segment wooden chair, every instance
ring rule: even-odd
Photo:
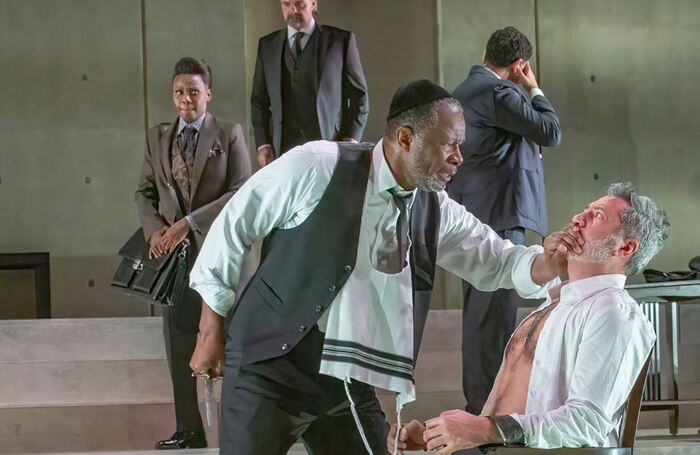
[[[640,411],[669,411],[669,430],[672,435],[676,435],[678,431],[679,413],[679,404],[661,404],[664,400],[675,401],[679,399],[677,380],[678,369],[676,339],[676,328],[672,312],[676,311],[674,302],[661,302],[643,301],[639,303],[644,313],[652,325],[657,336],[653,349],[647,377],[647,383]],[[661,335],[661,322],[660,313],[665,310],[666,326],[666,344],[669,350],[662,353],[670,358],[671,364],[665,374],[669,374],[667,396],[662,391],[662,371],[661,358],[662,354]]]
[[[640,372],[630,393],[620,426],[620,436],[619,447],[615,448],[570,448],[548,449],[539,449],[523,447],[503,446],[488,446],[480,448],[482,452],[491,455],[554,455],[558,454],[567,455],[631,455],[633,450],[635,439],[638,420],[649,366],[651,358],[650,354]]]

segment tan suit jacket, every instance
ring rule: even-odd
[[[242,129],[240,125],[221,120],[207,112],[200,131],[195,153],[191,189],[190,206],[183,212],[191,215],[197,228],[194,232],[195,243],[199,250],[213,221],[227,202],[251,174],[251,164]],[[170,149],[178,123],[178,119],[169,124],[163,124],[150,128],[147,135],[147,142],[141,175],[135,197],[137,207],[146,240],[156,231],[164,226],[172,225],[176,220],[176,199],[172,197],[170,188],[176,188],[172,173]],[[155,200],[148,196],[155,195]]]

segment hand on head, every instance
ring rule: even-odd
[[[515,73],[515,82],[521,85],[529,91],[534,88],[538,88],[538,83],[535,76],[534,71],[532,71],[529,60],[523,63],[522,64],[523,60],[519,58],[516,62]]]

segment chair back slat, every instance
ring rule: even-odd
[[[621,428],[622,428],[619,447],[624,448],[633,448],[636,435],[636,431],[639,417],[642,398],[644,394],[644,389],[647,376],[647,372],[654,352],[650,353],[637,378],[634,384],[629,397],[623,417]]]

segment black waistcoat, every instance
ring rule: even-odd
[[[314,140],[320,139],[321,135],[316,104],[316,95],[318,84],[318,71],[317,64],[320,32],[317,27],[309,38],[296,62],[289,47],[289,42],[285,41],[284,47],[281,84],[282,104],[282,123],[281,154],[295,146]]]
[[[229,331],[231,348],[238,351],[243,365],[281,356],[291,351],[328,308],[349,277],[355,266],[360,229],[373,146],[369,144],[355,144],[339,143],[339,159],[328,186],[318,204],[306,220],[294,228],[274,231],[264,240],[260,266],[242,293],[233,311]],[[417,191],[411,214],[411,261],[414,295],[414,362],[417,355],[429,307],[433,283],[440,218],[439,204],[437,194]]]

